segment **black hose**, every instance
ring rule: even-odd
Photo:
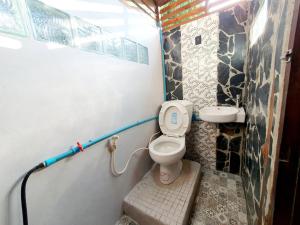
[[[27,181],[30,175],[34,172],[45,167],[46,166],[42,163],[40,163],[40,164],[36,166],[27,172],[24,178],[23,179],[21,186],[21,199],[22,211],[23,221],[23,225],[28,225],[27,205],[26,200],[26,187]]]

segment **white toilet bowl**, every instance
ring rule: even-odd
[[[181,160],[184,155],[186,151],[185,144],[185,137],[176,138],[163,135],[150,143],[149,148],[150,155],[152,159],[160,165],[160,179],[163,184],[169,184],[173,182],[180,174],[182,167],[182,162]]]
[[[161,130],[163,134],[158,138],[150,143],[149,148],[149,152],[151,157],[156,163],[160,164],[160,181],[164,184],[169,184],[173,182],[179,176],[182,169],[182,162],[181,160],[184,155],[186,150],[185,143],[185,134],[190,130],[192,114],[193,104],[190,102],[182,100],[176,100],[174,101],[170,101],[163,103],[159,116],[159,123]]]

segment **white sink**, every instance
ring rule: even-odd
[[[209,122],[219,123],[238,122],[237,120],[237,116],[241,109],[244,113],[244,109],[243,108],[239,109],[235,107],[219,106],[211,106],[209,107],[205,107],[200,110],[199,111],[199,116],[201,120]]]

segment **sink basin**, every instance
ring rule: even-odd
[[[239,111],[239,109],[234,107],[220,106],[212,106],[208,107],[205,107],[200,110],[199,111],[199,115],[200,119],[204,121],[218,123],[222,123],[235,122],[237,118],[237,115]]]

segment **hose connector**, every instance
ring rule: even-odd
[[[112,153],[113,152],[116,150],[116,143],[119,138],[119,137],[118,135],[114,135],[113,137],[112,135],[112,138],[108,140],[107,147],[108,147],[108,151]]]

